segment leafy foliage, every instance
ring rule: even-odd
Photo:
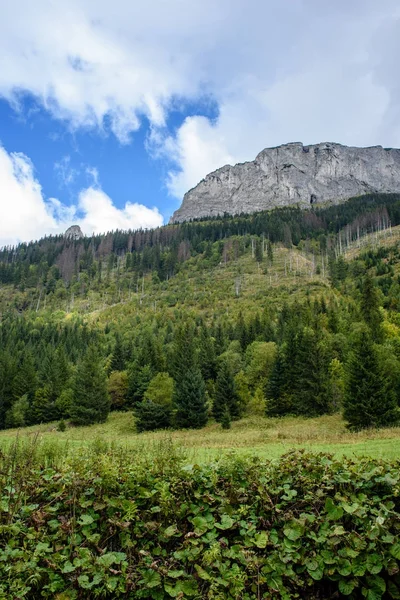
[[[132,597],[162,599],[184,597],[197,599],[312,598],[397,598],[400,592],[399,483],[399,462],[335,460],[329,455],[291,453],[272,463],[230,458],[208,466],[182,467],[179,458],[170,450],[148,461],[142,456],[130,461],[124,452],[106,453],[99,449],[76,458],[67,468],[43,467],[33,458],[16,471],[11,456],[2,454],[0,469],[2,545],[0,551],[0,593],[3,597],[75,599],[94,596],[106,599]]]

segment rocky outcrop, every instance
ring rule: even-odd
[[[67,229],[64,235],[65,238],[71,240],[78,240],[84,237],[83,233],[79,225],[73,225]]]
[[[365,148],[349,147],[334,143],[327,143],[305,146],[301,143],[291,143],[274,148],[268,148],[262,151],[254,161],[232,166],[227,165],[206,176],[196,187],[186,193],[181,206],[173,215],[170,222],[180,222],[192,219],[223,214],[249,213],[282,206],[297,205],[302,207],[329,202],[337,203],[352,197],[373,192],[388,193],[400,192],[400,149],[385,149],[379,146]]]

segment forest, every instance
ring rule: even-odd
[[[400,195],[370,195],[335,206],[304,211],[294,208],[249,215],[229,216],[164,227],[154,231],[118,232],[75,240],[59,236],[0,250],[0,598],[66,600],[131,598],[215,600],[343,599],[400,599],[399,473],[400,373]]]
[[[120,232],[70,241],[60,236],[0,250],[1,311],[0,336],[0,429],[58,421],[61,428],[105,422],[110,411],[131,411],[138,431],[174,428],[203,428],[211,418],[229,430],[232,422],[246,415],[296,415],[310,417],[341,412],[350,430],[388,426],[398,423],[400,391],[400,325],[398,314],[400,295],[400,247],[392,231],[400,221],[400,195],[379,195],[353,199],[342,205],[305,211],[294,208],[168,226],[154,231]],[[222,307],[216,308],[217,291],[213,286],[213,274],[231,269],[232,283],[222,294]],[[211,288],[204,301],[187,302],[188,283],[197,277]],[[288,293],[287,285],[273,287],[273,275],[279,261],[284,284],[294,277],[296,294]],[[369,239],[369,246],[362,247],[363,239]],[[247,296],[241,291],[246,280]],[[260,288],[252,286],[257,277]]]

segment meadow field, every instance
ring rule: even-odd
[[[16,442],[39,445],[51,454],[55,453],[61,457],[87,447],[118,447],[138,453],[150,454],[164,445],[173,446],[176,450],[185,453],[188,463],[212,461],[224,455],[235,454],[239,456],[257,456],[263,459],[274,459],[292,450],[303,449],[312,452],[326,452],[339,456],[395,459],[400,456],[400,426],[377,430],[373,429],[349,433],[340,414],[322,416],[317,418],[286,417],[278,418],[250,417],[233,422],[230,430],[223,430],[219,424],[213,422],[201,430],[175,430],[136,434],[134,418],[130,412],[115,412],[110,414],[106,423],[93,425],[89,427],[69,427],[63,432],[57,431],[57,423],[50,423],[17,429],[11,429],[0,432],[0,448],[9,446]]]

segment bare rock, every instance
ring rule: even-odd
[[[309,208],[311,204],[338,203],[353,197],[369,193],[391,193],[400,192],[400,149],[385,149],[379,146],[365,148],[349,147],[335,143],[321,143],[316,145],[304,146],[300,141],[273,148],[268,148],[259,153],[254,161],[233,166],[227,165],[206,176],[196,187],[186,193],[181,206],[171,218],[171,222],[180,222],[198,218],[225,214],[250,213],[263,210],[292,205]]]
[[[78,240],[83,238],[84,236],[80,226],[76,225],[73,225],[67,229],[64,235],[65,238],[71,240]]]

